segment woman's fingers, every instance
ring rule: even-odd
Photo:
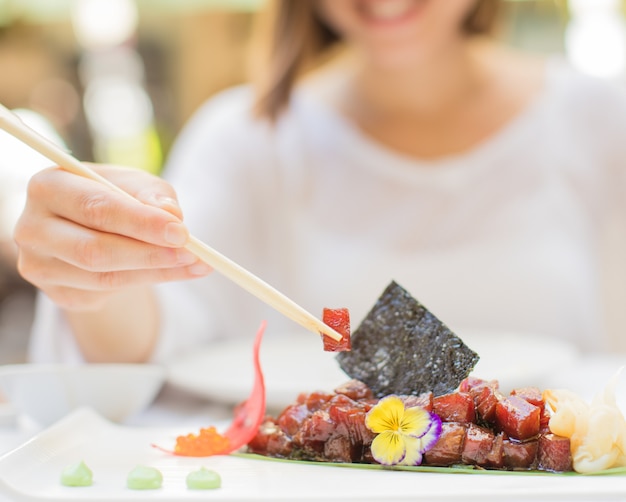
[[[18,268],[22,276],[42,290],[63,308],[74,310],[93,310],[103,306],[112,293],[125,288],[193,278],[205,275],[210,272],[210,267],[200,261],[183,247],[188,238],[188,232],[181,220],[182,215],[173,188],[160,178],[132,169],[107,166],[92,166],[101,174],[131,195],[126,196],[98,182],[54,168],[41,171],[30,180],[25,209],[15,228],[14,236],[19,248]]]
[[[41,250],[45,245],[45,254],[79,268],[93,272],[106,272],[116,270],[130,270],[152,268],[165,268],[188,265],[197,261],[197,257],[185,249],[159,246],[116,234],[96,231],[67,220],[49,217],[46,224],[31,227],[29,237],[23,236],[28,230],[23,227],[20,232],[20,238],[30,244],[21,246],[26,254],[29,249]]]
[[[146,204],[166,210],[178,218],[182,219],[182,212],[178,202],[176,194],[172,187],[161,178],[144,173],[142,177],[134,171],[127,168],[122,168],[115,166],[101,166],[93,165],[94,169],[98,169],[102,175],[106,176],[111,182],[122,188],[138,200]]]
[[[18,267],[22,276],[46,292],[57,287],[94,291],[111,291],[134,285],[143,285],[169,281],[189,279],[205,275],[211,271],[210,267],[197,259],[192,253],[182,248],[166,248],[144,243],[125,237],[112,234],[98,233],[66,221],[57,221],[53,220],[29,241],[28,246],[22,246],[18,262]],[[44,248],[46,253],[39,252]]]
[[[62,262],[56,263],[48,262],[34,268],[35,280],[34,284],[45,292],[48,297],[60,307],[68,310],[79,311],[98,310],[105,304],[111,293],[125,288],[158,283],[191,279],[206,275],[211,269],[201,261],[188,266],[171,268],[102,272],[90,272],[70,266]],[[41,273],[37,273],[37,268]]]
[[[32,261],[31,268],[34,281],[46,285],[52,284],[56,287],[73,288],[93,292],[118,290],[133,285],[144,285],[189,279],[204,275],[211,269],[202,262],[195,262],[189,265],[167,268],[152,269],[118,270],[102,272],[94,272],[74,267],[64,262],[49,258]]]
[[[169,211],[120,194],[99,183],[89,179],[69,174],[59,169],[49,169],[33,177],[29,183],[28,200],[32,202],[34,211],[54,215],[98,231],[122,235],[161,246],[183,246],[188,237],[188,233],[178,216],[171,213],[174,207],[170,202]],[[134,184],[127,183],[133,191],[142,193],[145,199],[150,192],[152,199],[158,200],[159,195],[170,201],[176,201],[171,196],[152,191],[157,188],[139,188],[134,185],[141,181],[152,187],[159,186],[163,191],[168,185],[159,179],[140,172],[130,170],[130,174],[134,174],[137,179]]]

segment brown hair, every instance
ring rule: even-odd
[[[298,77],[316,64],[327,51],[339,41],[340,37],[325,24],[317,13],[315,6],[316,0],[267,0],[265,8],[258,16],[254,40],[255,48],[252,70],[256,90],[255,111],[258,116],[275,120],[287,105],[293,87]],[[494,29],[501,0],[477,0],[476,4],[465,20],[462,29],[468,35],[488,34]]]

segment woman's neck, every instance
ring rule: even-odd
[[[312,80],[318,95],[349,120],[368,136],[391,149],[421,159],[434,158],[466,151],[494,134],[523,110],[538,93],[543,84],[543,64],[539,59],[527,57],[479,40],[464,44],[455,51],[412,66],[406,65],[401,69],[380,68],[353,54],[321,72]]]
[[[440,114],[459,105],[477,92],[486,82],[486,69],[481,56],[483,49],[482,45],[465,42],[459,42],[442,49],[439,53],[421,59],[413,64],[409,64],[394,68],[381,68],[375,63],[357,55],[353,59],[348,71],[345,92],[347,111],[351,116],[358,109],[360,114],[365,113],[381,117],[392,115],[410,116],[415,114],[423,117]]]

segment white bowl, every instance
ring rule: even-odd
[[[77,408],[88,407],[111,421],[121,422],[145,409],[154,399],[164,383],[165,371],[162,366],[142,364],[96,364],[74,365],[50,364],[19,364],[0,366],[0,388],[9,402],[13,404],[18,412],[28,416],[43,426],[50,425]]]

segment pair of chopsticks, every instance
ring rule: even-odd
[[[253,274],[193,236],[189,236],[188,241],[184,247],[200,259],[241,287],[284,315],[312,332],[325,334],[336,341],[342,340],[342,335],[305,310],[293,301],[275,289]],[[50,141],[28,126],[16,115],[0,103],[0,128],[32,148],[67,171],[98,182],[123,195],[132,198],[132,196]]]

